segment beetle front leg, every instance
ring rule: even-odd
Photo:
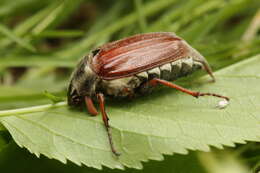
[[[180,91],[188,94],[197,98],[201,96],[212,96],[222,98],[226,100],[228,105],[228,101],[230,100],[228,97],[213,93],[205,93],[195,92],[187,89],[180,86],[164,80],[156,78],[155,78],[149,81],[150,86],[151,85],[154,86],[158,84],[161,84],[167,86],[171,88],[174,88]]]
[[[98,114],[98,113],[94,105],[92,100],[89,96],[85,96],[85,102],[87,109],[90,114],[94,116]]]
[[[112,136],[111,134],[111,130],[109,124],[109,119],[105,110],[105,104],[104,95],[102,93],[98,93],[97,95],[99,102],[101,112],[103,121],[106,129],[110,145],[111,149],[112,152],[117,156],[121,155],[120,154],[120,153],[117,152],[113,144]]]

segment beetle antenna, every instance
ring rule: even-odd
[[[107,133],[111,149],[111,150],[115,155],[116,156],[120,156],[120,153],[117,152],[114,146],[112,138],[111,131],[109,124],[109,119],[105,110],[105,106],[104,95],[102,93],[98,93],[97,95],[99,102],[102,115],[102,117]]]

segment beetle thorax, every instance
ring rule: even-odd
[[[72,73],[71,80],[69,87],[68,96],[68,100],[69,104],[76,104],[73,102],[80,102],[86,96],[93,97],[95,94],[96,90],[96,86],[99,80],[99,79],[95,73],[93,72],[89,66],[87,60],[86,62],[86,58],[83,58],[83,60],[79,62],[79,63],[75,71]]]
[[[78,92],[79,94],[84,96],[86,95],[90,96],[94,94],[97,82],[97,77],[89,67],[90,66],[85,66],[83,71],[85,71],[82,73],[74,79],[73,84],[75,88]]]

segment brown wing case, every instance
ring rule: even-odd
[[[110,80],[129,76],[151,69],[187,56],[189,51],[189,48],[185,42],[180,38],[176,36],[171,33],[165,32],[159,33],[151,33],[135,35],[127,38],[106,44],[100,47],[99,51],[93,58],[90,65],[92,69],[97,75],[103,79]]]

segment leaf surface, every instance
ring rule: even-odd
[[[172,89],[162,87],[150,95],[137,98],[130,101],[107,100],[107,109],[110,120],[114,142],[117,149],[122,155],[118,158],[114,157],[110,150],[106,133],[100,116],[92,117],[85,112],[71,110],[66,106],[62,105],[47,109],[33,109],[23,113],[18,111],[14,113],[20,115],[2,117],[1,121],[11,134],[19,146],[27,148],[30,152],[35,153],[38,157],[41,153],[50,158],[54,158],[64,163],[69,160],[77,164],[83,164],[100,169],[103,165],[112,168],[119,168],[123,169],[123,167],[142,168],[141,161],[146,161],[150,159],[159,160],[163,159],[162,154],[167,154],[178,153],[185,154],[190,150],[197,150],[208,151],[212,145],[221,149],[223,145],[230,146],[234,146],[234,143],[245,143],[245,141],[260,141],[260,88],[260,74],[259,70],[260,62],[260,55],[259,55],[224,69],[215,73],[217,79],[217,83],[207,83],[208,77],[204,77],[190,82],[182,82],[182,85],[193,90],[198,90],[202,92],[214,92],[231,97],[230,105],[226,109],[221,110],[214,107],[219,100],[215,98],[207,97],[196,99]],[[0,115],[5,114],[0,111]]]

